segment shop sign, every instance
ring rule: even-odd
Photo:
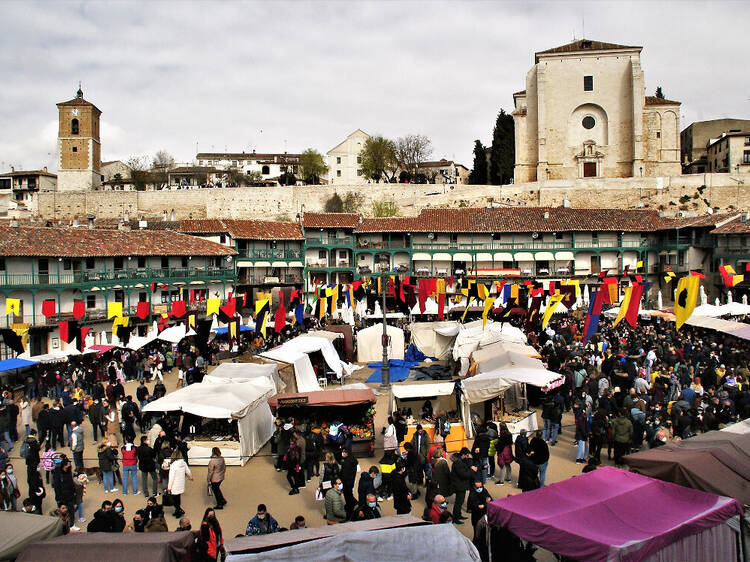
[[[288,406],[303,405],[308,404],[308,396],[298,396],[300,397],[278,398],[278,407],[284,406]]]

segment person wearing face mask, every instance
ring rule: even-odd
[[[112,509],[114,513],[113,522],[113,532],[123,532],[127,526],[127,522],[125,518],[124,507],[123,501],[119,499],[114,500],[112,504]]]
[[[133,517],[133,521],[132,525],[133,531],[137,533],[141,533],[145,531],[146,516],[144,510],[141,509],[136,511]]]
[[[145,532],[168,532],[168,525],[164,515],[162,505],[154,504],[149,514],[151,516],[145,524],[144,529]]]
[[[223,533],[220,525],[217,519],[213,508],[207,508],[202,521],[200,531],[199,542],[206,561],[211,561],[215,562],[224,549]]]
[[[372,493],[367,495],[366,499],[366,503],[361,505],[364,515],[364,519],[376,519],[382,517],[382,512],[380,507],[377,502],[377,497]]]
[[[305,529],[306,527],[306,522],[304,516],[300,515],[298,515],[288,529],[293,530],[298,530]]]
[[[259,504],[257,508],[257,514],[248,523],[245,534],[247,536],[253,536],[264,535],[279,532],[280,528],[277,522],[268,512],[265,504]]]
[[[101,504],[101,508],[95,512],[93,518],[87,526],[87,533],[100,532],[114,532],[114,514],[112,510],[112,501],[106,500]]]
[[[18,484],[13,465],[9,463],[6,467],[5,473],[13,511],[17,511],[17,500],[20,496],[20,492]]]
[[[325,517],[327,524],[331,525],[341,523],[347,520],[344,496],[343,494],[344,486],[341,479],[337,478],[334,483],[333,487],[326,492],[325,501]]]
[[[471,513],[471,518],[472,528],[475,529],[478,521],[487,513],[487,503],[493,499],[484,486],[480,481],[475,481],[474,486],[469,496],[467,506],[468,509]]]
[[[75,531],[80,530],[75,524],[74,513],[75,515],[75,485],[73,480],[72,465],[69,459],[64,458],[56,471],[59,470],[59,480],[58,505],[66,507],[66,512],[69,517],[69,524],[71,529]]]
[[[402,460],[396,460],[396,468],[392,474],[391,484],[392,488],[394,507],[398,515],[411,513],[411,502],[412,496],[406,481],[406,468]]]
[[[447,502],[445,497],[440,494],[436,494],[435,496],[429,512],[429,518],[433,524],[438,524],[450,521],[450,514],[447,510]]]

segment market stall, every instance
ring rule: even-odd
[[[458,327],[458,322],[414,322],[409,325],[411,337],[411,343],[415,345],[422,353],[429,357],[434,357],[440,360],[450,360],[454,341],[458,330],[453,334],[453,329]]]
[[[260,356],[272,360],[294,365],[298,393],[322,390],[318,379],[327,380],[326,371],[331,371],[331,377],[342,382],[352,372],[353,367],[341,360],[332,343],[327,337],[305,336],[299,336],[275,348],[263,352]],[[314,366],[309,355],[319,352],[320,361],[316,360]]]
[[[448,452],[456,452],[466,445],[467,434],[465,427],[465,421],[469,420],[468,411],[468,404],[454,382],[412,382],[392,384],[390,411],[400,411],[406,420],[408,429],[404,441],[410,441],[419,423],[433,441],[435,434],[435,423],[439,414],[443,413],[451,425],[449,435],[446,439],[446,448]]]
[[[470,356],[477,350],[499,342],[508,343],[527,344],[527,339],[522,330],[509,324],[489,321],[483,326],[482,320],[466,323],[456,336],[453,348],[453,359],[461,363],[460,373],[463,377],[468,371],[470,364]]]
[[[739,560],[737,536],[727,523],[732,517],[742,514],[742,507],[736,500],[682,487],[611,467],[602,467],[594,471],[528,492],[491,501],[488,505],[488,521],[494,528],[501,528],[558,556],[587,561],[646,560],[660,561]],[[503,549],[497,555],[508,556],[514,554],[493,540],[493,548]],[[645,502],[658,508],[642,509]],[[613,525],[613,513],[617,521]]]
[[[269,398],[268,403],[276,418],[282,420],[293,419],[295,424],[312,424],[320,427],[324,436],[328,436],[332,427],[346,426],[352,435],[352,452],[357,456],[373,456],[375,436],[374,420],[376,397],[371,389],[353,389],[341,390],[334,390],[277,394]]]
[[[187,386],[150,403],[143,408],[143,412],[176,412],[195,416],[195,424],[191,425],[189,458],[190,464],[207,465],[213,448],[218,446],[228,465],[244,465],[270,438],[273,433],[273,416],[266,401],[277,392],[273,378],[267,376],[248,379],[206,376],[201,383]]]
[[[278,364],[274,363],[240,363],[226,362],[219,365],[211,371],[209,376],[217,378],[232,379],[251,379],[269,377],[274,381],[276,392],[284,392],[286,385],[279,376]]]
[[[357,334],[357,363],[364,363],[381,361],[383,356],[383,346],[382,342],[383,330],[382,324],[360,330]],[[387,334],[389,338],[388,351],[388,359],[404,360],[404,333],[402,329],[388,325],[387,328]]]

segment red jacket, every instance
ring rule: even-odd
[[[442,513],[447,510],[440,507],[433,502],[430,511],[429,516],[433,524],[440,524],[440,517]]]
[[[121,448],[122,458],[122,466],[128,466],[137,465],[137,450],[134,445],[128,450],[125,445]]]

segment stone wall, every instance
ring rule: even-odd
[[[680,210],[705,213],[707,202],[721,211],[750,208],[750,174],[697,174],[670,177],[644,178],[593,178],[539,182],[505,186],[388,184],[211,189],[137,192],[133,191],[103,191],[60,193],[40,193],[31,204],[32,213],[42,217],[70,220],[77,216],[81,221],[88,213],[102,219],[122,217],[126,210],[132,218],[142,216],[156,218],[174,211],[176,219],[199,218],[250,218],[271,220],[282,217],[292,220],[299,211],[322,211],[326,200],[335,192],[343,197],[350,192],[361,194],[365,199],[360,212],[371,215],[373,201],[384,200],[396,202],[402,216],[416,215],[423,208],[438,207],[527,205],[536,206],[561,206],[566,199],[572,207],[636,208],[640,206],[674,212]]]

